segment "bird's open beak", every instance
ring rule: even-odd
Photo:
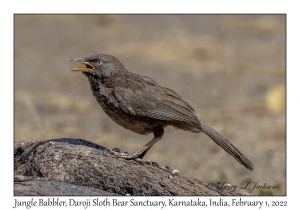
[[[69,70],[72,71],[80,71],[85,72],[96,68],[88,62],[84,60],[86,59],[82,58],[76,58],[71,60],[72,61],[76,61],[86,65],[86,67],[79,67]]]

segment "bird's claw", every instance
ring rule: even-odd
[[[147,164],[152,165],[152,162],[151,161],[146,159],[136,158],[135,161],[139,163],[145,165],[143,164]]]
[[[128,153],[123,151],[117,148],[112,148],[114,149],[110,149],[109,152],[111,154],[117,157],[122,157],[127,156],[130,154]]]

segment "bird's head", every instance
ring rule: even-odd
[[[122,64],[118,59],[113,56],[105,54],[99,53],[95,53],[87,56],[83,58],[77,58],[70,60],[72,61],[76,61],[81,63],[85,65],[85,67],[78,67],[71,70],[72,71],[79,71],[83,72],[85,76],[90,77],[110,77],[114,72],[119,71],[124,69],[123,65]]]

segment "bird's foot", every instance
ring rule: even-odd
[[[152,162],[150,160],[139,158],[137,154],[133,153],[134,154],[130,154],[121,150],[117,148],[115,148],[110,150],[109,149],[110,154],[114,155],[115,157],[122,158],[128,160],[134,160],[139,163],[142,164],[147,164],[152,165]]]
[[[128,153],[123,151],[117,148],[112,148],[114,149],[109,150],[110,154],[111,154],[118,157],[121,156],[119,157],[123,156],[127,156],[130,154]]]
[[[145,159],[138,158],[134,159],[134,160],[139,163],[144,165],[145,164],[153,165],[151,164],[154,162],[149,161],[151,160]]]
[[[112,148],[114,149],[109,150],[109,153],[115,156],[116,157],[118,157],[126,159],[135,159],[131,156],[134,156],[117,148]]]
[[[169,166],[161,166],[155,162],[153,162],[149,160],[140,158],[137,153],[130,154],[121,150],[117,148],[115,148],[110,150],[109,149],[110,154],[114,155],[115,157],[122,158],[128,160],[134,160],[139,163],[143,165],[145,164],[149,164],[150,165],[155,166],[166,171],[170,173],[169,177],[171,180],[174,176],[178,176],[180,174],[178,170],[171,170]]]

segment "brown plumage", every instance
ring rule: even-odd
[[[82,71],[89,81],[91,86],[92,93],[106,114],[115,122],[121,126],[139,134],[146,134],[153,133],[154,137],[150,142],[132,154],[111,150],[111,154],[127,159],[133,159],[142,158],[155,143],[160,140],[163,135],[165,127],[170,126],[192,132],[203,132],[249,170],[255,169],[250,160],[244,155],[232,144],[224,137],[199,119],[194,109],[175,92],[168,88],[161,86],[150,78],[133,73],[127,70],[118,59],[110,55],[99,53],[95,53],[82,58],[72,59],[78,61],[86,65],[86,67],[75,68],[71,71]]]

